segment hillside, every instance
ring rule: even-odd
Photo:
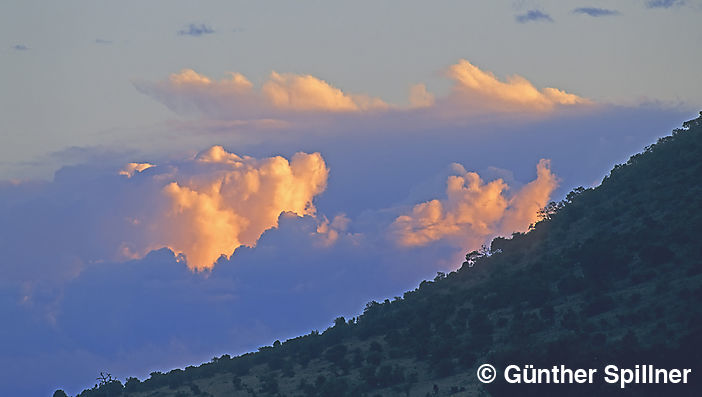
[[[225,355],[200,366],[153,374],[143,382],[131,377],[125,384],[109,378],[93,389],[83,391],[79,396],[378,396],[473,395],[648,395],[695,395],[702,359],[702,177],[702,114],[614,169],[597,188],[573,190],[562,203],[553,203],[543,211],[543,219],[528,232],[494,240],[488,250],[470,254],[462,269],[423,283],[415,290],[381,303],[369,302],[361,316],[349,321],[341,317],[323,333],[314,332],[234,358]],[[499,378],[486,386],[476,380],[476,368],[483,363],[491,363],[500,370],[511,364],[532,364],[539,369],[563,364],[573,368],[602,368],[609,363],[633,368],[635,364],[650,364],[664,368],[693,368],[691,380],[687,385],[630,385],[623,389],[600,381],[592,385],[512,385]]]

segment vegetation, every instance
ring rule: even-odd
[[[510,238],[496,238],[489,247],[469,253],[462,268],[447,275],[439,273],[433,281],[423,281],[417,289],[388,301],[368,303],[360,317],[347,320],[340,316],[323,334],[317,331],[234,358],[225,355],[200,366],[153,374],[143,382],[131,377],[123,384],[110,376],[78,396],[310,396],[559,395],[588,395],[599,394],[658,395],[666,391],[679,395],[696,395],[695,385],[632,386],[622,391],[608,384],[578,385],[510,385],[499,379],[485,387],[475,379],[476,368],[485,361],[503,369],[506,364],[531,364],[544,367],[563,364],[575,368],[602,368],[609,363],[624,366],[648,364],[669,368],[692,368],[698,374],[702,355],[702,243],[702,115],[613,169],[597,189],[576,188],[561,203],[552,203],[541,212],[542,219],[527,233],[516,233]]]

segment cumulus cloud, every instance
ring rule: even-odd
[[[123,248],[126,252],[145,252],[162,247],[168,247],[177,254],[184,254],[190,268],[198,270],[211,269],[220,256],[229,256],[241,245],[253,246],[264,231],[275,226],[281,213],[288,212],[301,216],[315,214],[312,199],[326,188],[328,170],[320,154],[296,153],[290,161],[280,156],[262,159],[257,159],[228,152],[220,146],[214,146],[199,154],[192,160],[161,171],[156,166],[154,172],[146,174],[142,172],[137,176],[149,179],[148,184],[155,184],[160,187],[159,195],[144,198],[153,201],[158,211],[141,214],[129,219],[136,229],[135,233],[145,238],[138,241],[125,241]],[[144,168],[129,165],[128,169]],[[134,181],[140,185],[144,181]]]
[[[317,226],[315,232],[313,233],[317,238],[318,244],[327,247],[332,245],[343,235],[354,236],[353,234],[347,233],[347,230],[351,221],[345,214],[338,214],[330,221],[326,216],[322,216],[322,220]]]
[[[461,60],[456,64],[451,66],[448,71],[448,76],[453,79],[455,83],[452,94],[448,99],[448,105],[457,106],[465,112],[476,111],[501,111],[499,112],[524,110],[531,111],[542,111],[551,110],[558,105],[568,105],[587,104],[589,101],[576,95],[554,88],[544,88],[540,90],[525,78],[518,75],[509,76],[505,81],[501,81],[491,72],[482,70],[466,60]]]
[[[621,13],[618,11],[609,9],[593,7],[582,7],[573,9],[573,13],[578,14],[587,15],[592,17],[596,17],[611,16],[618,15]]]
[[[153,164],[147,163],[136,163],[132,162],[125,165],[123,169],[118,172],[118,174],[131,178],[135,173],[143,171],[154,166]]]
[[[156,99],[177,113],[204,115],[208,119],[220,121],[218,125],[232,126],[224,120],[258,120],[275,121],[279,124],[294,119],[296,115],[303,114],[347,116],[377,116],[402,114],[403,121],[408,116],[420,115],[435,122],[441,119],[452,120],[483,113],[541,113],[552,110],[559,106],[582,105],[592,103],[586,99],[556,88],[537,89],[525,78],[515,75],[502,82],[489,71],[482,70],[464,59],[449,67],[447,76],[454,81],[454,88],[448,96],[436,98],[423,83],[410,86],[409,106],[391,105],[378,98],[361,94],[349,94],[325,81],[310,75],[272,72],[258,91],[243,74],[230,73],[228,78],[217,81],[189,69],[170,75],[169,80],[152,83],[140,81],[134,82],[135,87],[141,92]]]
[[[30,50],[28,49],[30,48],[23,44],[17,44],[12,46],[13,49],[19,51],[23,51]]]
[[[547,14],[539,10],[528,10],[526,13],[517,15],[515,16],[515,20],[519,23],[524,23],[536,21],[540,21],[553,22],[553,19]]]
[[[501,178],[485,183],[476,172],[468,172],[460,165],[454,164],[455,175],[450,176],[447,181],[446,198],[441,200],[435,199],[415,205],[410,213],[397,217],[392,226],[392,230],[398,244],[409,247],[426,245],[438,240],[447,239],[464,249],[478,246],[494,236],[519,231],[524,231],[537,220],[537,211],[547,204],[552,192],[556,189],[558,182],[556,176],[550,171],[550,161],[543,159],[537,164],[537,179],[527,184],[512,196],[506,194],[509,187]]]
[[[260,92],[253,89],[253,85],[244,75],[237,73],[231,73],[229,78],[217,82],[190,69],[185,69],[179,73],[170,75],[168,81],[155,83],[135,82],[136,89],[157,99],[176,112],[194,112],[221,119],[240,118],[247,119],[280,117],[289,112],[332,112],[343,113],[379,109],[387,109],[388,105],[379,99],[363,95],[350,95],[324,81],[313,76],[272,72],[268,79],[262,86]]]
[[[191,23],[186,27],[178,31],[178,35],[186,35],[190,36],[197,37],[208,34],[212,34],[216,32],[209,26],[205,24],[199,24]]]
[[[326,189],[328,171],[325,161],[319,153],[298,153],[289,158],[279,156],[258,158],[236,155],[219,146],[214,146],[191,158],[151,163],[130,163],[121,168],[78,165],[64,168],[57,173],[53,182],[40,184],[23,183],[0,185],[0,230],[6,238],[0,239],[0,250],[6,253],[6,276],[11,279],[36,281],[40,279],[69,280],[89,267],[107,260],[123,260],[141,258],[152,250],[168,247],[182,259],[191,270],[210,270],[221,256],[228,257],[241,245],[253,246],[264,231],[277,226],[279,215],[286,213],[302,216],[315,214],[314,198]],[[50,267],[28,247],[34,241],[43,241],[42,248],[53,257]]]
[[[550,165],[550,161],[546,159],[541,159],[537,165],[537,178],[524,186],[510,199],[508,207],[500,224],[499,230],[499,234],[507,234],[516,231],[525,232],[529,226],[538,220],[538,211],[544,207],[548,203],[553,192],[558,186],[559,181],[556,175],[551,172]]]
[[[358,128],[358,123],[344,124],[346,134],[330,135],[291,134],[289,143],[270,142],[262,149],[230,140],[223,143],[266,163],[270,153],[285,153],[291,164],[295,150],[320,151],[332,172],[325,192],[313,200],[318,215],[301,217],[288,211],[277,219],[278,226],[264,231],[254,247],[240,246],[229,260],[221,259],[210,273],[193,273],[166,248],[148,253],[135,250],[135,260],[104,261],[104,257],[125,258],[118,250],[123,242],[159,242],[148,234],[150,224],[166,218],[177,203],[163,189],[172,182],[196,192],[210,192],[198,183],[218,179],[207,171],[227,173],[239,160],[228,150],[206,150],[200,156],[165,158],[156,154],[132,153],[110,157],[98,148],[89,149],[93,154],[70,150],[61,158],[79,158],[84,163],[62,168],[51,182],[0,182],[0,269],[2,273],[0,311],[9,326],[2,328],[4,348],[0,361],[8,370],[0,374],[0,395],[49,395],[59,386],[74,395],[92,384],[95,368],[105,368],[121,379],[130,376],[148,377],[149,372],[204,362],[214,355],[243,353],[278,339],[282,340],[328,326],[337,315],[355,316],[366,302],[398,296],[439,272],[456,269],[469,246],[461,235],[451,234],[409,249],[388,240],[388,228],[399,215],[412,215],[412,205],[440,196],[448,175],[462,177],[471,183],[466,171],[458,167],[436,179],[437,172],[451,162],[463,162],[469,155],[471,167],[482,170],[482,190],[499,177],[509,188],[501,191],[509,212],[532,215],[540,197],[514,181],[551,180],[525,175],[524,165],[535,164],[542,158],[552,158],[565,187],[552,195],[565,194],[570,187],[595,183],[617,162],[659,137],[671,125],[697,114],[693,112],[650,107],[631,109],[601,107],[585,114],[573,112],[517,123],[501,118],[473,123],[461,128],[431,125],[422,133],[407,133],[406,129]],[[131,178],[117,174],[131,158],[157,165],[133,173]],[[506,221],[497,221],[486,228],[511,234]],[[33,382],[22,382],[22,375],[33,371],[41,375]],[[511,214],[518,229],[529,222]],[[445,196],[441,201],[444,215],[450,207]],[[522,191],[535,200],[514,199]],[[56,276],[59,267],[69,273],[69,278]],[[534,189],[544,191],[543,185],[533,182]],[[325,219],[323,214],[346,214]]]
[[[410,87],[410,93],[409,100],[411,108],[417,108],[430,107],[434,105],[435,101],[435,97],[432,93],[428,92],[426,86],[423,84],[416,84]]]
[[[190,69],[184,69],[179,73],[171,74],[168,80],[156,83],[134,82],[135,86],[139,91],[155,98],[172,110],[178,113],[200,113],[213,118],[248,118],[247,114],[257,117],[259,108],[263,107],[262,98],[252,91],[253,84],[242,75],[238,73],[230,73],[229,78],[215,81]]]
[[[326,82],[310,75],[282,74],[272,72],[268,81],[263,85],[262,90],[264,96],[275,108],[304,111],[336,111],[340,112],[388,108],[382,100],[362,95],[347,95],[339,89],[332,86]]]

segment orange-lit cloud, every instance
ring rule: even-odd
[[[388,108],[386,103],[379,99],[366,96],[351,96],[326,82],[310,75],[282,74],[272,72],[270,78],[262,87],[262,94],[275,108],[299,111],[316,111],[349,112],[363,110]]]
[[[455,81],[453,91],[447,99],[449,103],[465,107],[469,111],[518,111],[522,110],[539,111],[548,111],[559,105],[574,105],[591,103],[588,100],[555,88],[546,88],[539,90],[528,80],[518,75],[509,76],[505,81],[501,81],[491,72],[482,70],[468,61],[462,59],[456,64],[451,66],[446,74]]]
[[[354,112],[388,108],[387,104],[380,99],[364,95],[350,95],[324,81],[313,76],[272,72],[268,79],[262,86],[260,91],[254,90],[252,83],[239,73],[230,73],[230,78],[215,81],[190,69],[184,69],[179,73],[171,75],[167,81],[155,83],[135,82],[136,89],[157,99],[176,112],[199,112],[212,117],[225,119],[232,118],[265,118],[278,117],[289,112]]]
[[[415,205],[410,213],[396,218],[392,226],[397,243],[403,246],[421,246],[442,239],[448,240],[465,249],[476,247],[492,237],[517,231],[524,231],[537,220],[537,211],[546,205],[552,192],[557,186],[557,179],[550,169],[549,160],[541,160],[537,166],[537,179],[526,185],[510,198],[507,194],[508,186],[501,178],[485,183],[476,172],[468,172],[461,166],[455,163],[454,170],[457,175],[450,176],[447,181],[446,198],[441,200],[436,199]]]
[[[541,209],[549,202],[552,192],[558,187],[558,178],[550,171],[550,161],[546,159],[541,159],[537,165],[537,178],[521,188],[510,200],[510,204],[500,225],[500,234],[506,234],[517,231],[525,232],[529,225],[535,223],[538,219],[537,213]]]
[[[344,214],[337,215],[330,221],[325,217],[323,217],[321,222],[317,225],[315,235],[322,246],[328,247],[334,244],[342,234],[346,232],[350,223],[350,219]]]
[[[132,223],[144,240],[121,246],[122,252],[144,254],[152,249],[168,247],[178,254],[184,255],[190,268],[196,270],[211,269],[219,256],[230,256],[236,248],[243,245],[253,246],[264,231],[276,226],[281,213],[288,212],[301,216],[315,214],[313,198],[326,189],[328,170],[320,153],[296,153],[290,161],[280,156],[262,159],[257,159],[228,152],[220,146],[213,146],[190,161],[169,167],[165,171],[148,176],[152,182],[163,187],[152,191],[157,196],[143,198],[155,203],[156,210],[141,214],[142,219]]]
[[[191,69],[184,69],[179,73],[171,74],[168,80],[154,83],[142,82],[134,82],[135,87],[140,91],[158,100],[175,112],[182,113],[200,113],[216,119],[241,118],[259,117],[261,112],[265,105],[260,95],[253,90],[253,84],[240,73],[229,73],[229,77],[218,81],[199,74]]]
[[[555,88],[538,89],[525,78],[515,75],[502,81],[489,71],[484,71],[464,59],[448,68],[446,76],[455,82],[450,94],[438,98],[428,90],[425,84],[410,85],[409,105],[403,106],[389,104],[378,98],[367,95],[347,93],[327,82],[312,75],[272,72],[258,91],[246,77],[238,73],[230,73],[229,78],[217,81],[189,69],[171,75],[168,80],[155,83],[135,82],[136,88],[160,101],[174,111],[184,113],[199,113],[218,120],[285,119],[297,114],[351,114],[362,115],[370,112],[376,114],[387,112],[411,112],[421,110],[433,120],[442,119],[450,120],[485,113],[530,113],[541,114],[557,107],[590,104],[589,100]]]
[[[128,163],[123,169],[118,172],[119,175],[123,175],[129,178],[133,176],[136,172],[141,172],[149,168],[153,167],[153,165],[149,163]]]
[[[432,93],[428,92],[426,86],[423,84],[414,84],[410,89],[409,103],[411,108],[417,108],[430,107],[435,104],[435,97]]]

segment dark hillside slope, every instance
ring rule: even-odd
[[[548,206],[531,232],[495,239],[487,252],[473,254],[460,270],[421,284],[419,288],[393,300],[369,303],[360,317],[350,321],[340,318],[322,334],[315,332],[235,358],[226,355],[198,367],[155,374],[143,382],[131,378],[124,386],[118,381],[105,382],[103,386],[82,392],[79,396],[289,396],[562,395],[698,395],[702,389],[702,115],[612,170],[597,189],[576,189],[562,202]],[[509,364],[531,364],[540,369],[563,364],[573,368],[597,368],[600,376],[608,363],[630,368],[637,364],[652,364],[659,368],[693,368],[688,385],[629,385],[624,389],[597,379],[594,385],[518,385],[506,383],[500,373]],[[475,378],[476,367],[485,362],[494,364],[500,374],[495,382],[484,386]]]

